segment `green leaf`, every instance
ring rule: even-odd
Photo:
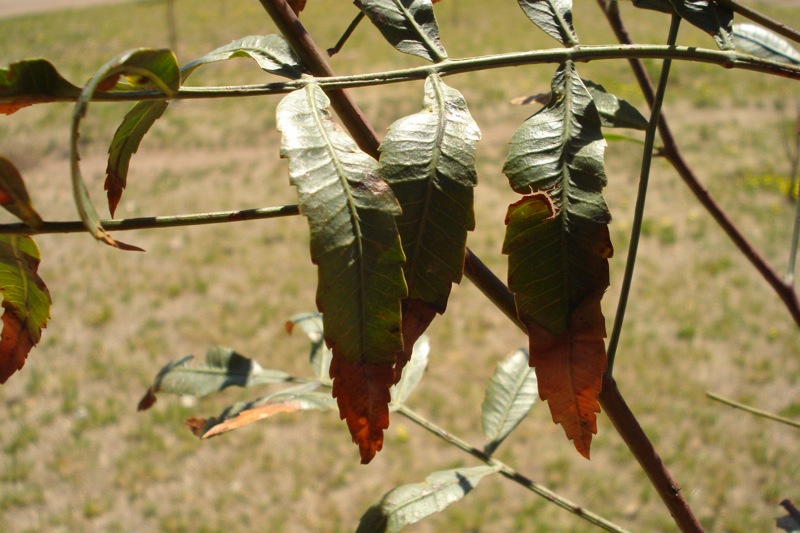
[[[572,0],[518,0],[519,4],[526,15],[542,30],[565,46],[574,46],[578,44],[578,38],[573,25]]]
[[[102,226],[98,215],[87,190],[80,170],[78,144],[80,122],[86,114],[89,103],[100,85],[109,80],[114,81],[123,74],[135,80],[143,80],[159,89],[167,96],[172,96],[178,92],[181,80],[176,58],[170,50],[137,49],[119,55],[101,67],[91,79],[82,91],[74,110],[71,129],[70,156],[73,195],[80,217],[88,231],[97,239],[109,245],[123,249],[134,250],[140,249],[114,240]]]
[[[109,148],[109,157],[106,171],[105,188],[107,192],[109,208],[112,218],[127,182],[129,164],[133,154],[137,151],[143,138],[158,118],[162,116],[168,105],[167,101],[150,101],[138,102],[126,115],[114,135]],[[205,56],[189,63],[180,70],[183,82],[200,66],[237,57],[249,57],[255,60],[262,69],[268,72],[294,79],[301,77],[306,71],[283,37],[276,35],[248,36],[213,51]]]
[[[193,364],[194,356],[189,355],[168,364],[161,369],[152,384],[139,404],[139,410],[146,410],[155,402],[157,393],[163,392],[178,395],[190,395],[201,397],[220,391],[230,386],[251,387],[264,384],[289,382],[294,379],[285,372],[274,370],[265,370],[256,362],[228,348],[215,347],[207,351],[205,363]]]
[[[648,121],[634,106],[623,100],[618,99],[615,95],[608,93],[602,85],[587,80],[583,80],[584,85],[590,94],[598,110],[603,128],[630,128],[640,130],[646,130],[648,125]]]
[[[227,408],[217,417],[211,417],[207,419],[190,419],[187,423],[194,433],[201,438],[209,438],[265,419],[277,414],[310,411],[328,411],[336,408],[336,403],[329,391],[325,392],[314,392],[322,384],[315,382],[292,387],[249,402],[239,402]]]
[[[438,75],[433,74],[426,79],[423,111],[403,118],[392,124],[380,148],[380,174],[392,188],[402,206],[402,213],[397,222],[406,257],[405,274],[409,290],[409,298],[423,301],[441,314],[445,311],[452,284],[461,281],[465,256],[467,232],[474,229],[473,190],[477,182],[475,163],[475,147],[481,132],[469,113],[466,102],[460,93],[444,84]]]
[[[800,64],[800,52],[785,39],[771,31],[756,25],[747,23],[733,24],[733,37],[737,48],[741,51],[761,58],[794,65]]]
[[[290,182],[298,188],[301,213],[308,218],[311,235],[311,258],[318,268],[317,306],[323,314],[324,332],[328,346],[339,351],[351,362],[385,363],[394,361],[396,353],[402,350],[400,331],[400,301],[408,292],[401,272],[404,259],[395,221],[400,209],[390,188],[377,175],[377,162],[359,149],[353,140],[334,124],[327,109],[330,101],[317,85],[310,84],[304,88],[289,94],[280,103],[277,110],[277,123],[282,135],[281,156],[289,158]]]
[[[40,253],[34,240],[30,236],[0,234],[0,290],[4,312],[2,316],[3,327],[0,339],[0,384],[5,383],[11,375],[22,368],[30,351],[41,339],[41,331],[46,325],[50,315],[51,298],[45,283],[38,274],[38,268],[40,261]]]
[[[396,408],[405,403],[415,388],[421,380],[428,365],[428,358],[430,351],[430,341],[427,335],[422,335],[417,340],[413,348],[411,357],[407,365],[403,369],[401,378],[398,382],[391,390],[393,407]]]
[[[229,44],[216,49],[208,54],[185,65],[181,70],[184,81],[198,67],[211,63],[238,57],[248,57],[253,59],[264,71],[292,79],[298,79],[308,72],[302,64],[299,58],[281,35],[254,35],[243,37]]]
[[[407,525],[413,524],[433,514],[440,512],[450,505],[464,498],[485,476],[499,471],[499,467],[483,466],[434,472],[427,477],[425,482],[400,486],[387,493],[382,499],[379,505],[372,508],[363,516],[357,529],[357,533],[397,532]]]
[[[30,59],[10,64],[7,68],[0,68],[0,114],[10,114],[23,107],[39,103],[51,102],[59,99],[72,98],[77,98],[81,91],[78,87],[65,80],[51,63],[43,59]]]
[[[318,313],[301,313],[292,316],[287,323],[286,327],[287,332],[291,333],[295,325],[300,327],[311,342],[311,347],[309,360],[312,367],[317,378],[323,381],[329,381],[329,371],[332,354],[325,344],[324,339],[323,322],[322,315]]]
[[[515,191],[526,196],[509,207],[506,219],[507,230],[502,252],[509,256],[509,287],[514,294],[519,317],[529,331],[531,365],[536,367],[540,396],[547,401],[555,421],[561,424],[581,454],[588,457],[591,437],[596,431],[595,413],[599,411],[598,395],[605,365],[604,322],[599,301],[609,284],[608,259],[613,252],[608,234],[609,212],[602,194],[606,179],[603,163],[604,141],[596,106],[570,61],[559,67],[553,79],[551,101],[525,122],[512,137],[510,154],[503,169]]]
[[[535,403],[538,396],[537,381],[535,373],[528,365],[529,355],[526,350],[518,350],[505,360],[499,364],[488,385],[482,407],[482,415],[483,431],[488,440],[483,451],[490,456],[504,440],[526,416]]]
[[[42,218],[33,207],[24,182],[22,177],[16,167],[6,158],[0,157],[0,205],[32,228],[39,228],[43,222]]]
[[[356,0],[356,4],[370,19],[386,39],[399,51],[410,54],[419,56],[434,62],[439,62],[447,59],[447,54],[439,39],[439,30],[435,17],[432,3],[428,0]]]
[[[722,50],[734,50],[732,20],[733,22],[733,10],[719,4],[713,0],[671,0],[675,11],[684,19],[691,24],[699,28],[712,36]]]

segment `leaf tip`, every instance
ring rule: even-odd
[[[137,411],[143,411],[147,410],[151,407],[156,403],[157,399],[155,392],[157,392],[151,386],[146,392],[139,402],[137,406]]]

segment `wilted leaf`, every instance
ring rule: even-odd
[[[404,403],[421,380],[427,367],[430,350],[430,340],[426,335],[422,335],[417,340],[413,347],[413,351],[408,365],[403,369],[401,377],[396,385],[392,387],[391,392],[392,402],[395,407]]]
[[[447,58],[447,54],[440,41],[438,27],[430,0],[356,0],[356,4],[370,19],[388,41],[399,51],[410,54],[419,56],[434,62],[440,62]]]
[[[331,376],[334,380],[334,395],[362,452],[362,461],[368,461],[380,446],[379,436],[388,423],[388,407],[378,408],[377,402],[389,402],[389,387],[394,381],[386,378],[386,372],[392,373],[397,355],[403,351],[401,327],[401,301],[407,294],[402,268],[404,258],[395,219],[401,210],[389,186],[377,176],[377,162],[359,149],[353,140],[334,124],[327,109],[330,101],[316,84],[309,84],[304,88],[287,95],[277,107],[278,128],[282,133],[281,157],[289,157],[290,182],[297,187],[301,213],[308,218],[311,235],[311,259],[318,267],[317,307],[323,314],[325,340],[333,353]],[[346,375],[352,371],[358,376]]]
[[[370,533],[397,532],[406,526],[418,522],[428,516],[440,512],[450,505],[462,499],[477,486],[484,476],[500,471],[498,467],[490,466],[474,467],[435,472],[428,476],[425,482],[400,486],[385,494],[379,505],[373,507],[363,516],[356,533]]]
[[[0,290],[4,312],[2,316],[3,327],[0,339],[0,384],[5,383],[11,375],[22,368],[30,351],[41,339],[41,330],[45,327],[49,317],[51,301],[49,291],[37,272],[40,261],[40,254],[35,242],[29,236],[0,234]]]
[[[58,99],[77,98],[80,93],[80,89],[64,79],[50,62],[43,59],[30,59],[10,64],[7,68],[0,68],[0,114],[11,114],[21,108],[38,103],[52,102]]]
[[[340,355],[334,346],[330,372],[333,383],[332,395],[336,398],[339,407],[340,417],[346,421],[353,440],[359,447],[362,464],[367,464],[372,460],[377,452],[381,450],[383,442],[383,432],[389,425],[389,404],[391,400],[390,388],[394,382],[394,363],[351,362],[348,358]]]
[[[309,360],[312,367],[317,378],[323,381],[329,381],[329,371],[332,354],[325,344],[324,339],[323,322],[322,315],[318,313],[302,313],[292,316],[286,324],[286,332],[291,334],[295,325],[299,326],[307,336],[311,342],[311,348]]]
[[[615,95],[608,93],[602,85],[594,83],[588,80],[583,80],[584,85],[590,94],[600,116],[602,126],[608,128],[630,128],[644,131],[647,129],[648,121],[636,108],[624,100],[618,99]]]
[[[291,413],[303,411],[328,411],[336,408],[336,403],[329,392],[312,392],[319,383],[302,386],[273,394],[252,402],[234,405],[218,417],[205,420],[194,419],[190,426],[195,434],[205,439],[260,421],[280,413]]]
[[[392,124],[380,148],[380,174],[392,188],[402,208],[402,214],[397,220],[406,260],[404,271],[409,293],[403,309],[404,342],[407,352],[431,322],[435,312],[441,313],[445,311],[452,284],[460,282],[465,258],[467,232],[474,229],[473,190],[477,182],[475,163],[475,147],[481,132],[469,113],[466,102],[460,93],[444,84],[438,75],[432,74],[425,82],[423,111],[400,119]],[[396,376],[398,380],[404,363],[401,359]]]
[[[737,48],[741,51],[761,58],[795,65],[800,64],[800,52],[785,39],[771,31],[757,25],[746,23],[733,24],[733,37]]]
[[[572,0],[518,0],[520,6],[527,16],[542,30],[565,46],[573,46],[578,44],[578,39],[573,26],[572,5]]]
[[[289,5],[295,14],[299,16],[300,12],[304,9],[307,2],[307,0],[287,0]]]
[[[709,34],[714,38],[720,48],[724,50],[731,50],[735,48],[732,32],[733,12],[731,8],[721,5],[714,0],[671,0],[677,13],[688,22]]]
[[[174,95],[180,89],[180,74],[174,54],[169,50],[138,49],[120,54],[100,68],[84,88],[74,109],[71,131],[70,154],[71,175],[74,200],[82,221],[89,232],[97,239],[106,244],[126,250],[142,250],[115,240],[102,226],[98,215],[87,190],[80,170],[78,144],[80,122],[86,114],[89,103],[100,85],[109,78],[113,79],[122,74],[131,75],[156,87],[168,96]]]
[[[16,167],[6,158],[0,157],[0,205],[23,221],[25,224],[33,228],[39,228],[43,221],[41,217],[33,207],[24,182],[22,177]]]
[[[265,370],[256,362],[228,348],[214,347],[207,352],[205,363],[193,364],[194,356],[189,355],[168,364],[160,370],[152,384],[139,404],[138,410],[147,410],[155,401],[155,395],[160,392],[181,395],[190,395],[201,397],[224,389],[231,386],[250,387],[263,384],[288,382],[293,380],[287,373],[276,370]]]
[[[512,137],[511,150],[504,168],[513,189],[526,196],[509,207],[506,219],[507,229],[503,252],[509,255],[509,287],[514,294],[519,317],[528,329],[530,340],[530,364],[536,368],[540,395],[549,405],[554,421],[561,424],[579,452],[588,457],[591,437],[596,431],[597,393],[605,365],[604,320],[598,303],[609,283],[608,259],[613,252],[608,234],[609,212],[601,192],[606,182],[603,160],[604,142],[596,107],[570,61],[559,67],[553,80],[551,101],[523,124]],[[553,372],[554,365],[559,365],[559,372]]]
[[[126,115],[114,135],[110,145],[105,184],[110,212],[113,217],[120,198],[126,186],[130,160],[139,147],[144,136],[165,111],[168,105],[167,101],[148,100],[137,103]],[[248,36],[237,40],[185,65],[181,70],[182,83],[200,66],[237,57],[251,57],[264,71],[294,79],[300,78],[306,71],[293,51],[283,37],[276,35]]]
[[[527,415],[537,399],[538,391],[536,374],[529,366],[529,353],[524,350],[518,350],[504,361],[500,363],[490,380],[482,406],[482,415],[483,431],[488,440],[484,450],[489,455],[493,454],[496,449]]]

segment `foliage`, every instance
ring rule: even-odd
[[[284,35],[247,36],[180,67],[171,50],[138,49],[120,54],[101,67],[82,89],[70,83],[47,60],[24,60],[0,70],[0,112],[11,114],[25,106],[55,101],[76,101],[69,143],[73,197],[84,228],[97,240],[124,250],[141,250],[112,237],[93,204],[79,164],[80,125],[92,100],[136,100],[110,142],[105,188],[112,217],[127,186],[128,166],[151,127],[164,115],[171,100],[203,93],[185,88],[186,79],[199,66],[249,56],[265,71],[289,80],[264,86],[208,91],[233,97],[251,90],[260,94],[287,93],[278,105],[276,124],[281,136],[281,157],[288,159],[289,178],[298,195],[297,211],[308,219],[311,262],[317,266],[316,313],[294,316],[287,328],[301,327],[311,341],[311,379],[267,369],[230,349],[212,348],[203,363],[191,365],[191,355],[164,366],[139,404],[140,411],[152,407],[158,393],[205,396],[233,386],[249,387],[290,383],[287,387],[247,402],[236,403],[216,417],[188,419],[191,432],[204,439],[284,413],[338,410],[360,452],[361,463],[369,463],[382,448],[391,411],[419,421],[407,403],[426,366],[430,342],[424,332],[437,314],[445,314],[452,285],[460,282],[465,270],[488,294],[500,283],[488,274],[476,274],[476,260],[465,246],[474,225],[475,151],[482,134],[462,94],[442,81],[451,68],[477,69],[540,62],[557,63],[549,95],[535,98],[544,105],[515,131],[503,170],[517,199],[508,206],[502,253],[508,256],[508,290],[500,284],[498,304],[528,333],[528,352],[518,351],[498,367],[488,386],[482,412],[486,444],[481,451],[428,424],[427,428],[487,464],[483,466],[441,470],[419,483],[393,489],[363,517],[358,531],[397,531],[463,498],[487,475],[499,473],[525,486],[521,476],[492,456],[535,404],[535,390],[581,455],[588,459],[602,404],[616,422],[624,411],[608,363],[602,299],[609,285],[609,260],[614,254],[608,227],[612,216],[602,192],[607,182],[604,157],[609,128],[647,129],[651,141],[658,125],[658,111],[648,121],[630,104],[580,76],[575,54],[595,52],[580,46],[570,1],[518,0],[531,22],[563,47],[550,56],[498,56],[470,61],[448,59],[432,2],[423,0],[358,0],[355,5],[395,49],[431,62],[431,66],[364,79],[334,80],[311,75],[325,65],[312,44],[303,44],[294,32],[305,2],[261,1],[271,14],[282,12]],[[46,224],[32,206],[19,171],[7,159],[0,159],[0,203],[25,223],[24,234],[0,233],[0,283],[5,311],[0,349],[0,384],[21,368],[49,318],[50,294],[37,272],[40,255],[30,235],[44,231]],[[732,25],[733,11],[726,3],[691,0],[633,1],[636,6],[671,14],[675,31],[681,19],[711,35],[721,51],[666,48],[597,49],[596,59],[630,53],[663,58],[701,57],[710,62],[800,78],[795,49],[780,38],[755,27]],[[423,110],[395,121],[378,147],[365,120],[339,90],[348,84],[400,82],[412,75],[424,79]],[[631,423],[616,424],[637,456],[650,445]],[[686,530],[694,517],[682,498],[677,498],[677,523]],[[800,317],[792,285],[779,287],[793,317]],[[608,530],[617,527],[580,509],[573,512]],[[644,466],[651,477],[668,481],[668,472]],[[642,154],[646,170],[653,155],[651,142]],[[348,126],[347,132],[333,120],[332,107]],[[346,117],[361,121],[362,133],[355,131]],[[655,484],[669,508],[668,490]],[[548,498],[568,509],[571,505],[555,496]],[[620,326],[625,304],[620,304],[617,319]],[[737,42],[747,54],[732,51]]]

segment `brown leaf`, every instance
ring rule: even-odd
[[[0,339],[0,384],[5,383],[9,377],[24,366],[28,354],[35,343],[31,337],[27,327],[21,322],[14,309],[3,302],[4,312],[2,316],[3,327]]]
[[[333,380],[332,394],[337,400],[340,412],[340,417],[346,421],[353,440],[359,447],[362,464],[367,464],[372,460],[377,452],[381,450],[383,442],[383,430],[389,427],[389,410],[388,405],[391,400],[390,388],[394,381],[394,363],[349,362],[334,346],[330,371],[330,375]]]
[[[0,104],[0,114],[10,115],[23,108],[33,105],[34,101],[25,101],[27,102],[13,103],[6,103]],[[52,101],[50,100],[42,100],[45,101]]]
[[[139,402],[137,407],[137,411],[143,411],[148,409],[154,405],[157,399],[156,394],[157,391],[151,386]]]
[[[437,310],[423,301],[416,299],[407,299],[402,301],[402,329],[403,343],[404,347],[403,352],[397,355],[394,373],[394,384],[398,383],[402,376],[402,370],[411,358],[414,346],[419,337],[425,332],[437,314]]]
[[[302,404],[295,399],[289,399],[279,402],[271,403],[238,413],[236,417],[224,420],[215,425],[200,437],[204,439],[218,435],[259,421],[280,413],[290,413],[299,411],[303,409]],[[206,421],[202,419],[189,419],[195,421],[202,420],[204,425]],[[202,424],[198,431],[202,430]],[[187,425],[190,423],[187,419]]]
[[[202,437],[202,431],[206,423],[207,419],[203,418],[190,418],[185,421],[185,425],[191,430],[194,435],[198,437]]]
[[[606,334],[605,323],[600,304],[603,291],[598,291],[585,298],[571,314],[569,328],[556,336],[531,321],[528,325],[530,344],[530,366],[535,368],[541,400],[547,400],[554,423],[562,425],[568,439],[572,440],[579,453],[589,459],[592,436],[597,433],[596,414],[601,411],[598,399],[607,362],[604,341]]]
[[[299,16],[300,12],[305,8],[307,0],[287,0],[287,2],[294,12],[295,14]]]

